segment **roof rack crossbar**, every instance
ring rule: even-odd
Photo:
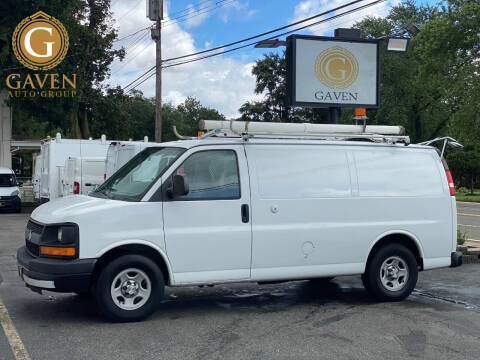
[[[216,137],[236,137],[234,138],[242,137],[246,142],[249,138],[280,139],[292,139],[315,140],[335,140],[339,141],[343,140],[362,139],[370,140],[375,142],[394,143],[400,142],[407,145],[410,144],[410,139],[408,136],[394,135],[384,135],[364,133],[365,134],[350,134],[340,133],[336,134],[332,133],[323,134],[319,133],[313,134],[298,133],[300,134],[290,133],[258,132],[247,132],[239,133],[235,132],[230,129],[215,129],[199,138],[203,138],[215,136]]]

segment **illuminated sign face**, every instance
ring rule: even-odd
[[[33,70],[47,70],[56,66],[65,58],[69,45],[69,40],[68,35],[62,23],[53,17],[41,11],[33,15],[22,20],[15,29],[12,38],[12,47],[15,55],[20,62],[26,67]]]
[[[288,38],[287,61],[287,90],[291,104],[296,106],[317,107],[378,107],[378,41],[355,39],[351,40],[308,36],[293,36]]]

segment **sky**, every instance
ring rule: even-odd
[[[164,0],[164,21],[162,27],[162,58],[166,59],[208,49],[274,29],[353,1],[353,0]],[[249,47],[234,52],[200,61],[168,68],[162,71],[162,100],[177,105],[189,97],[195,97],[205,106],[216,109],[228,118],[238,118],[240,106],[247,101],[257,101],[263,99],[263,94],[254,94],[255,78],[251,73],[252,68],[256,61],[272,50]],[[111,76],[105,83],[113,87],[118,86],[124,87],[155,64],[155,42],[151,39],[149,29],[114,43],[116,47],[125,47],[126,55],[123,61],[115,61],[111,67]],[[153,24],[146,16],[146,0],[112,0],[111,8],[114,26],[118,31],[118,39],[132,34]],[[333,36],[333,29],[340,27],[347,27],[367,16],[386,16],[391,7],[402,0],[387,0],[382,3],[343,17],[304,30],[298,33],[326,36]],[[136,88],[149,97],[155,97],[155,75]],[[358,4],[339,10],[338,13],[369,3],[374,0],[365,0]],[[424,3],[434,3],[434,0],[419,0]]]

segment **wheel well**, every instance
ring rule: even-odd
[[[384,237],[378,241],[371,250],[368,257],[367,262],[367,267],[373,256],[381,247],[394,243],[402,245],[408,248],[414,255],[420,270],[423,270],[423,259],[420,254],[419,248],[413,239],[407,235],[403,234],[391,234]]]
[[[118,257],[123,255],[130,254],[136,254],[145,256],[149,258],[155,262],[159,267],[163,275],[164,279],[166,285],[170,285],[170,279],[169,275],[168,268],[161,254],[153,248],[146,245],[136,244],[130,244],[117,247],[108,251],[100,257],[95,265],[91,284],[94,284],[102,268],[108,263]]]

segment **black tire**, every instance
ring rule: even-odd
[[[366,290],[377,299],[381,301],[400,301],[409,296],[415,287],[418,277],[418,266],[415,257],[409,249],[399,244],[389,244],[379,249],[373,256],[368,264],[365,272],[362,276],[363,283]],[[381,271],[383,263],[387,261],[400,261],[396,266],[393,262],[392,270],[394,278],[390,281],[387,274],[388,263],[385,264],[386,268]],[[401,271],[406,269],[406,275]],[[382,274],[384,279],[382,282]],[[384,281],[387,283],[384,286]]]
[[[116,322],[130,322],[143,320],[154,312],[164,293],[164,279],[162,273],[156,263],[150,259],[140,255],[133,254],[120,256],[103,267],[97,280],[94,286],[94,297],[97,305],[101,313],[109,319]],[[148,278],[149,284],[145,282],[150,291],[150,293],[143,305],[135,309],[125,309],[115,303],[123,300],[129,300],[134,296],[119,296],[114,300],[111,291],[114,279],[127,269],[134,269]],[[139,304],[144,301],[140,293],[139,297],[134,297],[133,302],[140,298]],[[123,292],[123,284],[116,287]],[[122,281],[117,279],[116,284],[117,284]]]

